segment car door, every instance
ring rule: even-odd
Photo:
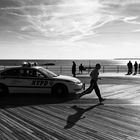
[[[21,68],[23,67],[19,68],[10,69],[6,71],[1,74],[2,76],[2,81],[8,88],[10,93],[50,93],[51,91],[51,86],[49,85],[49,81],[47,77],[44,76],[41,72],[36,69],[28,68]]]
[[[18,88],[19,89],[21,85],[20,78],[20,68],[11,68],[9,69],[8,69],[1,73],[1,82],[7,86],[10,93],[13,93],[14,91],[14,93],[18,92]]]
[[[18,83],[20,86],[20,88],[18,92],[23,93],[50,93],[51,91],[51,87],[50,87],[48,78],[39,71],[37,69],[31,68],[24,68],[20,70],[20,78],[18,82],[20,83]]]

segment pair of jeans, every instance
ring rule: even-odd
[[[102,99],[100,92],[100,89],[99,88],[96,80],[91,79],[90,84],[90,86],[81,94],[83,95],[91,93],[93,90],[94,89],[97,96],[100,102]]]

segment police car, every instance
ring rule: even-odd
[[[51,71],[40,66],[35,66],[27,65],[23,64],[25,65],[15,67],[7,68],[1,71],[0,72],[0,95],[5,95],[11,93],[50,93],[56,96],[65,96],[71,93],[75,93],[83,88],[83,83],[78,79],[70,76],[58,75],[52,72]]]

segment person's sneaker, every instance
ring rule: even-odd
[[[77,96],[77,99],[79,99],[83,96],[82,93],[78,93],[80,94],[77,94],[76,98]]]
[[[100,99],[100,103],[104,101],[106,99],[102,98]]]
[[[78,99],[80,99],[81,95],[80,97],[80,94],[77,94],[76,97]]]

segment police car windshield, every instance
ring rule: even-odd
[[[44,68],[40,68],[38,69],[50,78],[53,77],[57,77],[58,75],[54,73],[53,72],[48,70]]]

